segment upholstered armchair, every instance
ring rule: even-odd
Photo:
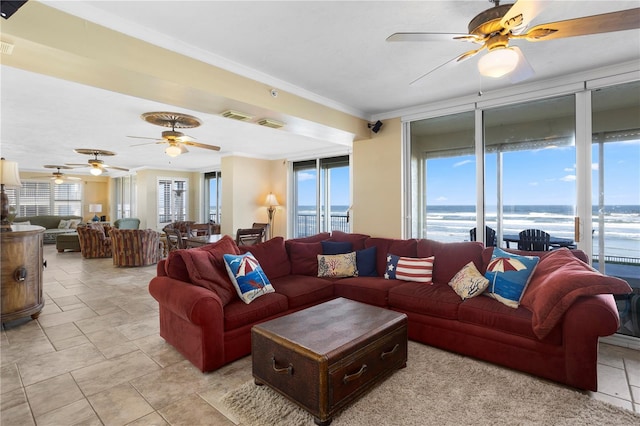
[[[90,225],[77,226],[78,237],[81,253],[84,258],[104,258],[112,256],[112,242],[108,234],[110,227],[106,227],[101,224],[90,224]]]
[[[164,243],[160,239],[161,234],[155,230],[149,229],[142,230],[126,229],[117,229],[115,228],[111,230],[111,236],[113,248],[113,264],[117,266],[144,266],[157,263],[162,257],[164,250]]]
[[[139,229],[140,221],[140,219],[136,218],[120,218],[122,219],[117,219],[114,223],[114,227],[120,229]]]

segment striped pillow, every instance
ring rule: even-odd
[[[387,267],[384,275],[385,279],[393,279],[418,282],[432,284],[433,266],[435,257],[433,256],[426,258],[418,258],[404,257],[388,254],[387,259]]]

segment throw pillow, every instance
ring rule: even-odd
[[[356,253],[354,252],[344,254],[328,255],[317,255],[318,267],[318,277],[330,277],[334,278],[341,277],[348,277],[355,276],[357,272],[356,265]]]
[[[307,243],[297,242],[290,242],[286,241],[285,244],[288,248],[289,256],[291,264],[291,274],[296,275],[300,275],[317,276],[318,267],[317,258],[318,255],[322,254],[322,246],[320,242]]]
[[[322,249],[322,254],[329,255],[333,255],[349,253],[353,251],[352,247],[352,243],[348,242],[343,242],[321,241]]]
[[[601,294],[628,294],[633,291],[624,280],[614,277],[603,275],[579,259],[569,250],[564,248],[553,251],[541,260],[522,300],[522,305],[532,311],[532,325],[534,333],[541,339],[548,335],[560,320],[568,308],[580,297]]]
[[[354,251],[361,250],[365,248],[365,241],[370,237],[369,235],[353,233],[347,233],[337,230],[333,230],[329,239],[329,241],[342,242],[350,242]]]
[[[77,227],[81,222],[81,220],[77,219],[72,219],[68,222],[70,223],[69,228],[70,229],[77,229]]]
[[[239,246],[240,254],[251,252],[259,262],[266,275],[272,279],[275,279],[284,276],[290,275],[291,271],[291,265],[287,253],[283,237],[275,237],[265,242],[250,246]]]
[[[485,294],[499,301],[507,306],[514,308],[518,307],[521,299],[539,261],[539,257],[535,256],[524,256],[518,255],[504,251],[496,247],[494,250],[486,271],[485,276],[490,282],[488,290]]]
[[[467,264],[459,271],[456,274],[448,284],[452,287],[455,292],[464,300],[474,297],[482,293],[489,286],[489,280],[484,277],[477,269],[473,261],[472,261]]]
[[[374,246],[369,248],[361,250],[356,251],[356,258],[357,276],[371,276],[376,277],[377,276],[376,262],[377,248]]]
[[[225,265],[229,276],[238,294],[247,305],[257,298],[265,294],[275,292],[275,291],[261,267],[259,263],[251,253],[248,252],[242,255],[238,255],[224,254]]]
[[[197,249],[191,250],[174,250],[171,255],[180,257],[183,261],[190,280],[193,284],[206,288],[216,293],[220,299],[224,307],[231,301],[235,299],[235,293],[233,284],[229,278],[225,267],[216,266],[216,260],[211,252]]]
[[[60,220],[58,227],[58,229],[69,229],[70,225],[70,221],[68,220]]]
[[[411,281],[425,283],[432,283],[433,265],[435,260],[434,256],[426,258],[417,258],[405,257],[389,254],[387,256],[387,267],[384,276],[385,279],[395,279],[407,281]]]

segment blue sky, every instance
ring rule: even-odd
[[[330,190],[331,196],[331,205],[350,205],[350,198],[349,193],[350,189],[349,178],[349,167],[330,168],[331,176],[331,186]],[[316,201],[316,174],[314,170],[307,172],[302,172],[298,174],[298,185],[299,191],[298,198],[299,200],[298,205],[315,205]]]
[[[560,148],[525,151],[506,152],[503,156],[503,205],[541,205],[550,204],[571,205],[575,204],[575,147],[561,147]],[[475,205],[475,157],[470,155],[429,160],[427,170],[427,205]],[[640,141],[631,142],[609,143],[605,144],[605,204],[634,205],[640,204]],[[487,159],[485,188],[496,188],[496,155],[491,155]],[[597,158],[598,154],[597,146],[594,146],[592,171],[593,195],[593,202],[597,204],[598,167]],[[496,205],[496,192],[488,190],[486,195],[487,205]]]

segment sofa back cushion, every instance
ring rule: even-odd
[[[352,249],[354,251],[361,250],[365,248],[365,241],[370,237],[369,235],[353,233],[347,233],[335,230],[331,232],[331,237],[326,241],[335,242],[340,242],[351,243]]]
[[[422,239],[417,242],[417,257],[426,257],[435,256],[433,276],[433,281],[439,283],[447,283],[467,264],[472,261],[480,272],[484,272],[483,265],[483,244],[480,242],[451,242],[447,243],[426,239]]]
[[[404,257],[417,257],[417,240],[413,239],[401,240],[403,239],[379,238],[372,238],[365,239],[365,248],[376,247],[376,271],[379,277],[383,277],[387,267],[387,255],[391,254]]]
[[[238,296],[227,272],[223,257],[224,254],[240,254],[240,251],[232,238],[225,235],[221,240],[215,243],[192,249],[184,249],[171,251],[165,262],[165,271],[169,277],[194,284],[208,289],[216,293],[224,305],[225,305]]]
[[[291,274],[291,266],[289,258],[287,254],[283,237],[275,237],[265,242],[250,246],[240,246],[239,249],[242,254],[251,252],[260,264],[262,269],[269,279],[273,279]]]
[[[295,275],[300,275],[317,276],[318,272],[318,260],[317,256],[322,254],[322,246],[321,242],[314,242],[308,243],[287,241],[290,263],[291,261],[291,273]]]
[[[57,229],[61,220],[78,220],[82,223],[82,217],[74,215],[40,215],[36,216],[16,217],[13,222],[17,224],[21,222],[29,221],[31,225],[35,225],[44,227],[46,229]]]

